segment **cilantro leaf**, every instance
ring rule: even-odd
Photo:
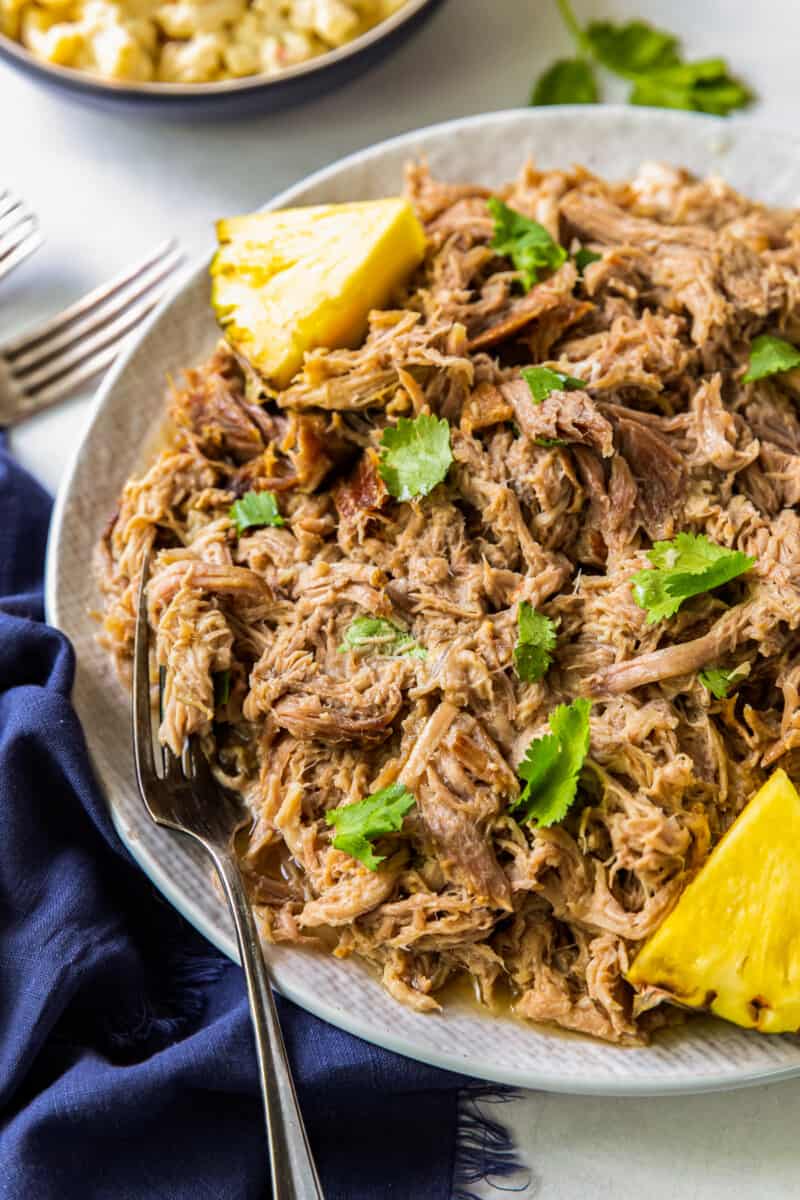
[[[512,811],[525,806],[525,812],[519,816],[519,820],[530,819],[528,804],[531,798],[541,792],[545,782],[556,770],[560,754],[560,741],[556,733],[552,732],[533,740],[529,745],[525,755],[518,768],[518,775],[525,785],[519,796],[511,805]]]
[[[732,685],[749,675],[750,663],[743,663],[738,666],[728,670],[720,668],[711,667],[699,672],[698,677],[700,681],[711,693],[715,698],[720,699],[726,698],[729,690]]]
[[[732,551],[713,542],[706,535],[682,532],[670,541],[655,542],[648,553],[648,557],[653,566],[660,569],[673,569],[691,572],[701,572],[719,559],[739,552]]]
[[[362,800],[330,811],[326,815],[327,823],[336,827],[333,846],[365,864],[370,870],[375,871],[386,856],[375,855],[371,843],[373,839],[387,833],[400,831],[405,815],[415,803],[415,797],[401,782],[397,781]]]
[[[598,61],[614,73],[631,78],[654,70],[671,67],[680,62],[678,38],[635,19],[627,23],[618,25],[605,21],[593,21],[588,24],[583,34],[584,41]]]
[[[747,372],[743,378],[743,382],[753,382],[770,376],[788,371],[800,366],[800,350],[784,339],[771,335],[762,335],[755,338],[751,345],[749,367]]]
[[[561,104],[589,104],[598,102],[598,91],[593,69],[584,58],[558,60],[540,76],[534,87],[530,101],[532,106],[543,106]]]
[[[690,62],[683,62],[679,41],[674,35],[637,20],[617,24],[606,21],[590,21],[584,29],[578,22],[569,0],[556,0],[563,19],[584,57],[594,60],[632,84],[629,100],[632,104],[705,112],[723,116],[748,104],[752,99],[752,93],[729,73],[727,63],[719,58]],[[536,99],[540,86],[548,79],[548,89],[555,92],[560,76],[558,63],[545,74],[534,90],[532,102],[544,103],[549,101]],[[584,86],[584,102],[590,102],[588,89]]]
[[[520,679],[526,682],[533,682],[543,677],[551,665],[552,653],[556,644],[556,623],[545,615],[538,612],[527,602],[523,601],[518,608],[518,640],[513,653],[515,668]]]
[[[523,810],[517,820],[526,821],[535,820],[540,827],[546,827],[563,820],[575,799],[581,770],[589,748],[590,735],[589,716],[591,701],[580,698],[568,705],[560,704],[549,716],[550,733],[532,741],[518,769],[518,775],[526,785],[511,808]]]
[[[408,500],[416,496],[426,495],[445,478],[453,460],[450,437],[450,427],[447,420],[423,413],[413,420],[401,417],[395,426],[386,427],[381,437],[379,471],[391,495],[397,500]]]
[[[524,287],[529,291],[537,281],[540,271],[557,269],[567,258],[567,251],[556,242],[542,225],[511,208],[497,197],[492,197],[486,202],[494,221],[494,235],[490,245],[498,254],[509,257],[521,276]]]
[[[242,534],[248,527],[283,526],[285,522],[279,511],[275,492],[268,491],[249,491],[242,498],[235,501],[229,510],[229,514],[236,527],[238,534]]]
[[[756,561],[742,552],[728,549],[713,542],[704,535],[683,532],[671,541],[656,542],[647,554],[653,569],[644,569],[635,574],[631,579],[634,601],[647,611],[649,624],[676,614],[684,600],[716,588],[749,570]]]
[[[230,698],[231,686],[231,674],[230,669],[225,669],[214,673],[213,678],[214,702],[215,708],[225,706]]]
[[[602,255],[582,246],[574,255],[574,260],[580,276],[584,274],[586,267],[592,263],[602,259]]]
[[[709,113],[714,115],[725,116],[735,109],[745,107],[751,99],[750,91],[729,75],[726,63],[721,58],[692,63],[682,63],[639,77],[635,82],[629,98],[630,104]]]
[[[355,618],[346,631],[342,643],[338,648],[339,653],[361,648],[372,649],[382,654],[392,656],[407,655],[418,658],[427,658],[427,651],[409,634],[387,619],[369,616],[360,616]]]
[[[586,384],[581,380],[543,366],[525,367],[521,371],[522,377],[528,385],[535,404],[540,404],[555,390],[578,390],[586,388]]]

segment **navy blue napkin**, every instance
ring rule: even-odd
[[[69,698],[75,662],[67,639],[42,623],[42,575],[50,506],[48,495],[8,457],[0,440],[0,1196],[7,1200],[257,1200],[267,1195],[266,1153],[252,1039],[241,971],[209,945],[161,898],[118,841],[90,769],[82,732]],[[281,1019],[327,1200],[442,1200],[469,1195],[469,1184],[489,1171],[506,1173],[516,1166],[505,1130],[471,1105],[469,1081],[382,1051],[325,1024],[287,1002],[280,1002]]]

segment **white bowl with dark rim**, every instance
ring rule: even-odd
[[[46,62],[15,40],[0,32],[0,59],[50,87],[63,90],[73,96],[96,104],[121,106],[161,115],[234,116],[280,109],[312,99],[355,78],[395,50],[423,25],[444,0],[407,0],[399,10],[345,45],[275,74],[260,74],[216,82],[191,84],[110,80],[95,74]]]

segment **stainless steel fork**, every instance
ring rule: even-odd
[[[39,227],[38,219],[22,200],[7,189],[2,189],[0,193],[0,280],[40,247],[44,239]]]
[[[108,367],[121,350],[127,337],[163,297],[167,289],[167,277],[176,270],[183,258],[171,239],[135,264],[49,320],[0,346],[0,428],[11,426],[60,400],[77,387]]]
[[[247,983],[267,1128],[273,1200],[324,1200],[302,1119],[261,946],[233,846],[233,834],[242,821],[242,812],[232,796],[219,787],[195,738],[189,738],[181,761],[166,746],[161,749],[161,774],[157,773],[153,744],[148,616],[146,602],[146,584],[149,573],[149,553],[142,567],[135,635],[133,703],[133,742],[138,786],[146,808],[155,823],[194,839],[208,853],[219,876],[234,921],[241,960]]]

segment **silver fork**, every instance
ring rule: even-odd
[[[146,586],[151,558],[148,552],[144,560],[139,590],[134,652],[133,741],[138,786],[147,811],[155,823],[194,839],[209,855],[219,876],[235,925],[241,961],[245,974],[253,1025],[268,1138],[273,1200],[324,1200],[307,1137],[282,1036],[268,974],[250,905],[247,899],[232,840],[243,815],[234,798],[219,787],[194,737],[189,738],[181,761],[166,747],[161,748],[161,774],[157,774],[153,744],[148,617],[146,603]]]
[[[38,217],[20,199],[7,189],[1,189],[0,194],[0,280],[22,262],[40,246],[44,239],[39,227]]]
[[[175,271],[183,259],[174,241],[169,240],[135,264],[49,320],[0,346],[0,428],[11,426],[60,400],[77,387],[108,367],[123,347],[126,338],[164,296],[168,288],[167,277]]]

